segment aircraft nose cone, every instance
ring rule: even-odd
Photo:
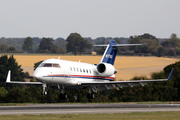
[[[38,72],[36,70],[33,74],[33,78],[35,79],[39,79],[41,76],[42,75]]]

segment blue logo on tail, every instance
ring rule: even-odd
[[[114,65],[115,58],[117,53],[117,49],[119,48],[116,47],[111,45],[117,45],[117,42],[116,41],[112,39],[109,43],[109,46],[107,46],[106,50],[101,61],[101,62],[108,63]]]

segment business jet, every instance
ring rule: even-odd
[[[116,56],[117,50],[118,50],[118,46],[128,46],[145,45],[143,44],[117,44],[115,40],[111,40],[108,45],[95,45],[98,46],[107,46],[102,58],[99,64],[92,64],[84,63],[79,61],[79,62],[68,61],[59,59],[49,59],[44,61],[38,66],[34,72],[33,77],[39,82],[25,82],[11,81],[10,79],[11,71],[9,70],[6,81],[6,83],[23,84],[35,86],[39,86],[38,85],[42,86],[42,93],[43,95],[47,95],[48,89],[55,88],[61,91],[60,97],[64,99],[68,99],[67,93],[65,93],[65,90],[72,89],[88,89],[88,93],[87,95],[88,99],[92,98],[93,100],[95,97],[95,93],[96,93],[100,90],[108,90],[116,88],[130,87],[137,86],[143,86],[147,85],[148,82],[165,81],[166,81],[170,80],[173,72],[173,68],[168,78],[166,79],[148,80],[144,80],[122,81],[112,81],[115,79],[115,75],[118,71],[113,67]]]

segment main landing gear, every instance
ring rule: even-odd
[[[61,91],[60,98],[63,99],[67,99],[68,97],[67,93],[64,93],[64,89],[61,89]]]
[[[88,99],[94,99],[95,98],[95,94],[93,93],[88,93],[87,96]]]
[[[89,99],[94,99],[95,98],[95,94],[91,92],[91,91],[90,87],[87,95],[88,100]]]

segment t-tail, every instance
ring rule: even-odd
[[[119,44],[114,40],[112,39],[109,43],[108,45],[93,45],[96,46],[107,46],[102,58],[100,62],[101,63],[108,63],[112,65],[114,65],[115,60],[119,45],[120,46],[130,46],[143,45],[147,45],[145,44]]]
[[[111,45],[118,45],[116,41],[115,40],[111,40],[107,46],[102,58],[100,62],[101,63],[108,63],[114,65],[115,57],[116,59],[117,50],[118,50],[117,46],[112,47],[114,46]]]

